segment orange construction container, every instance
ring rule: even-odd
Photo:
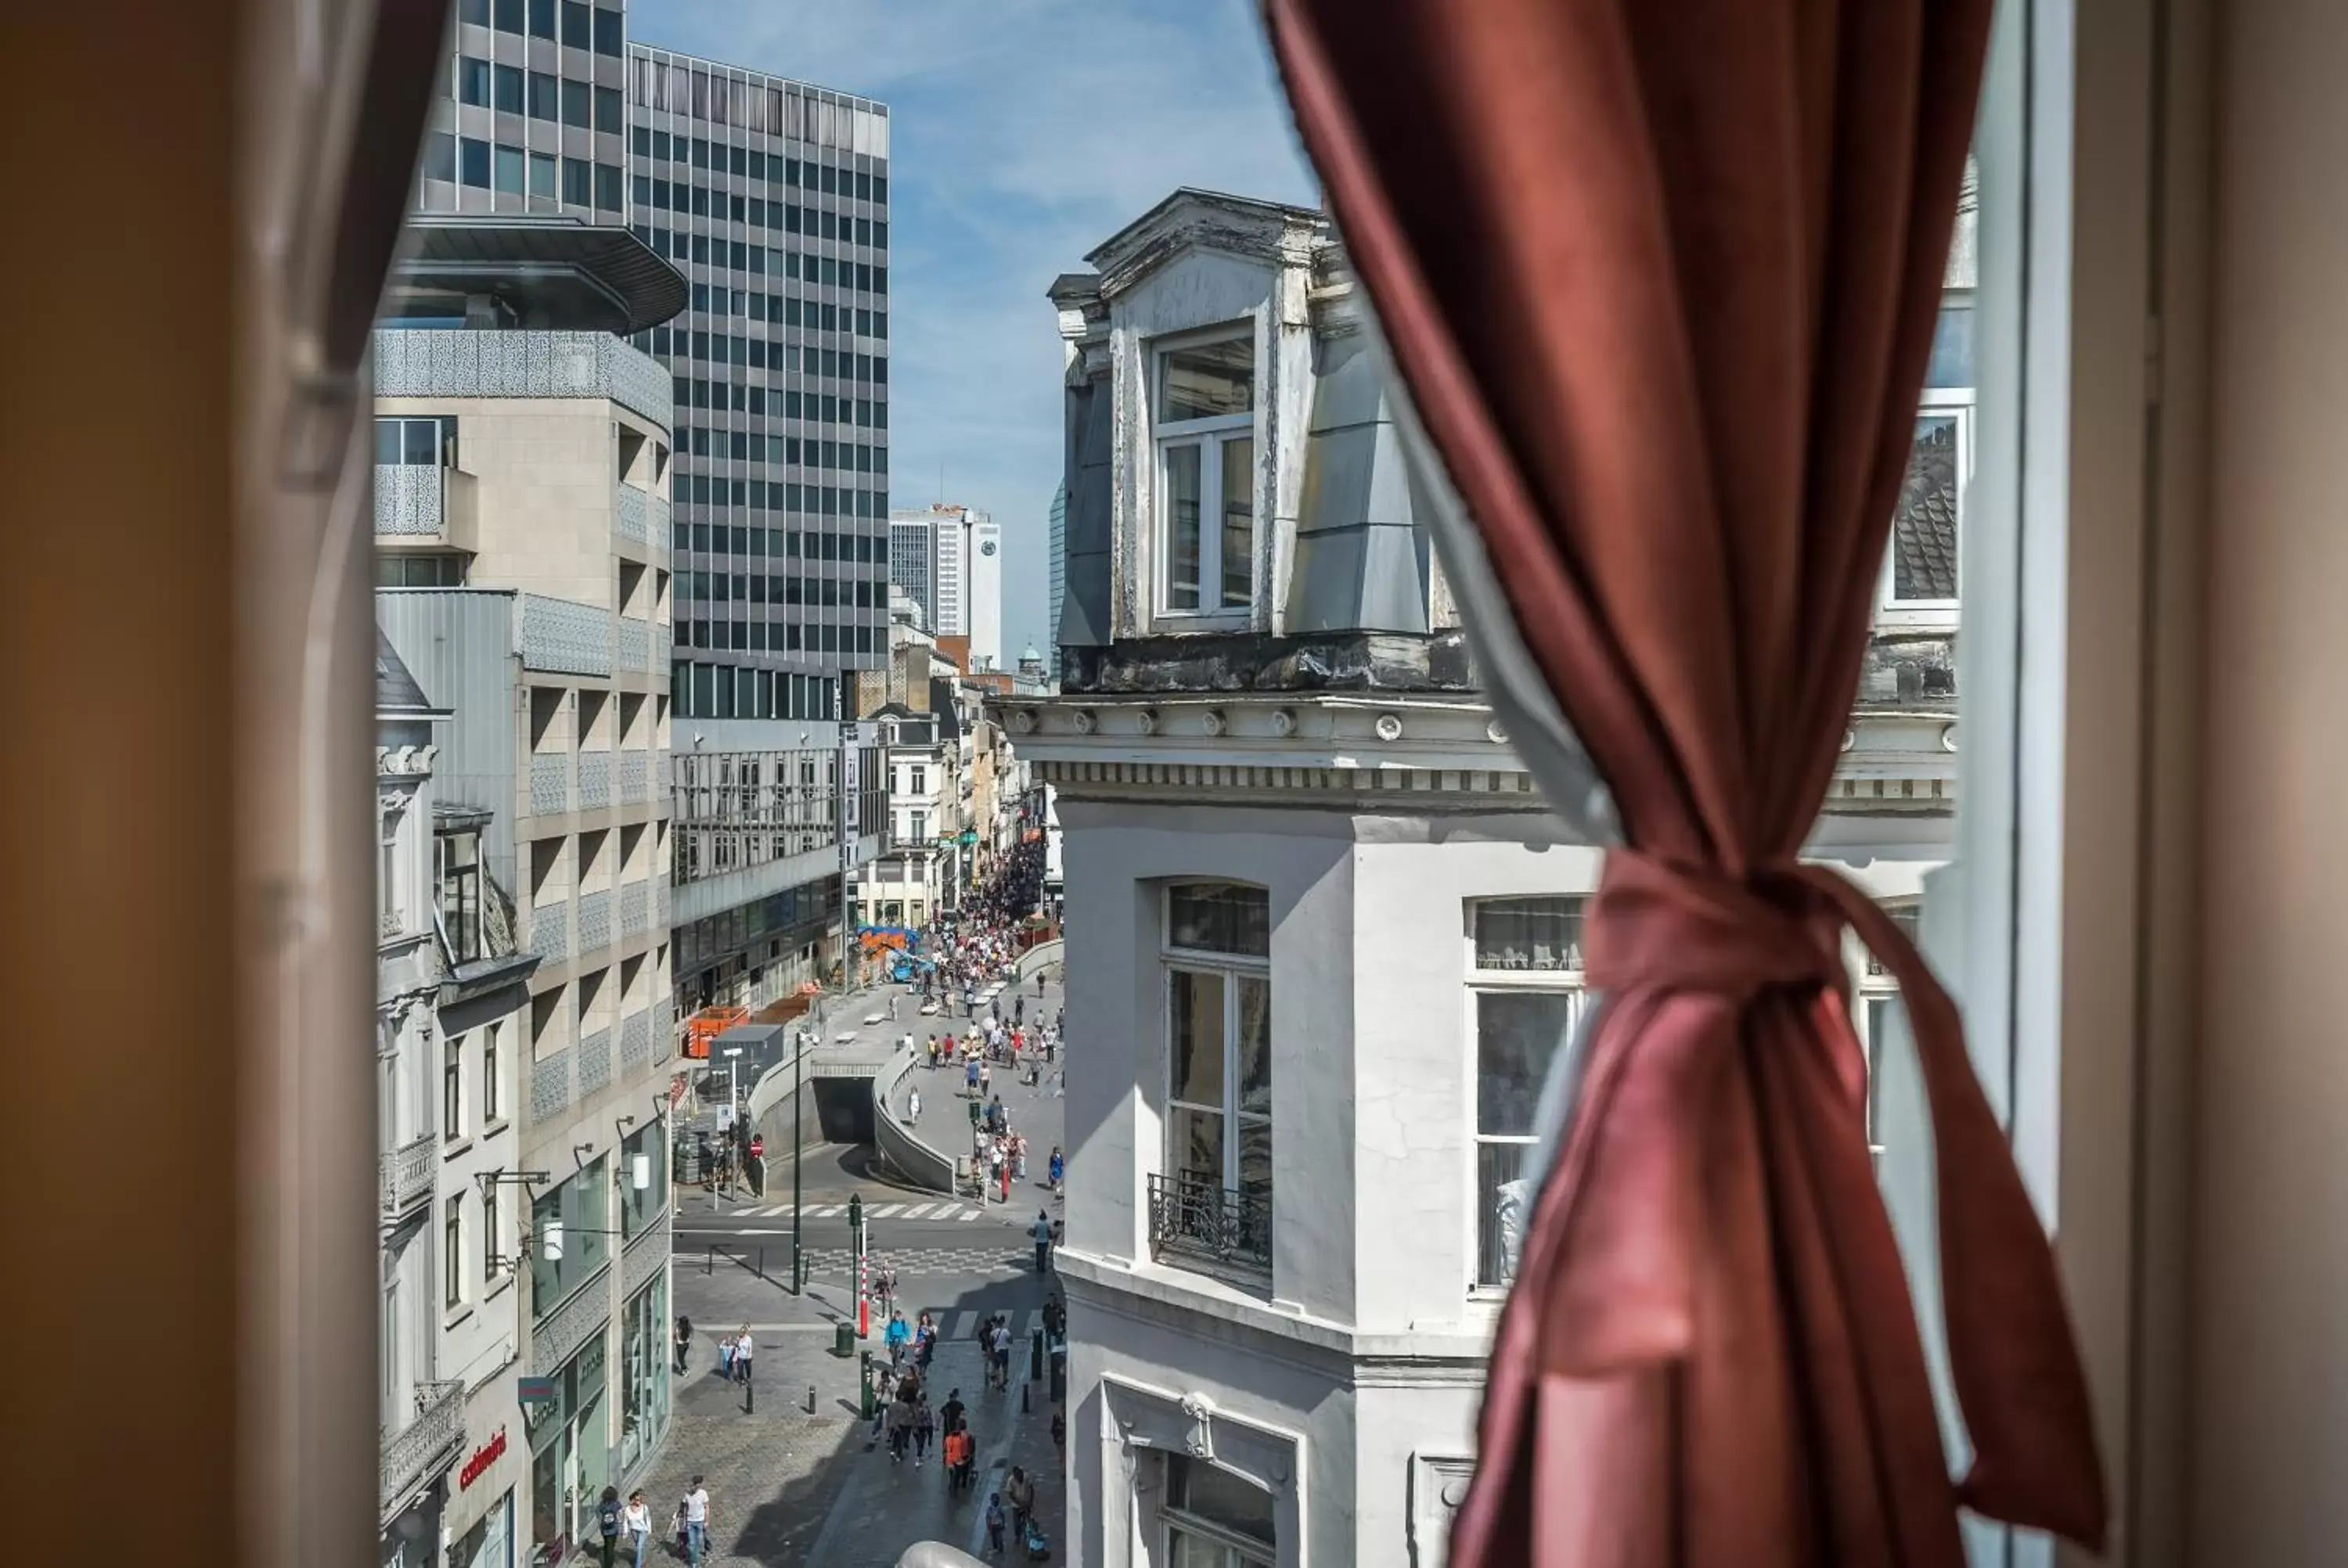
[[[688,1021],[685,1054],[690,1059],[705,1060],[710,1056],[712,1040],[726,1030],[749,1021],[749,1010],[743,1007],[723,1006],[700,1008]]]

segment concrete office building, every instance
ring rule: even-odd
[[[799,823],[819,803],[798,796],[810,750],[836,759],[844,680],[885,661],[890,562],[888,528],[889,146],[887,108],[870,100],[632,42],[626,46],[630,131],[629,217],[636,234],[690,280],[687,309],[635,339],[669,370],[676,415],[675,509],[671,528],[679,591],[669,658],[680,750],[723,753],[672,784],[728,815],[695,824],[675,860],[678,1006],[760,1005],[822,975],[835,960],[843,879],[831,833],[810,844]],[[690,857],[691,845],[736,843],[760,851],[748,863]],[[778,835],[757,833],[767,819],[793,824]]]
[[[432,214],[560,217],[592,225],[624,226],[625,107],[623,95],[625,7],[579,0],[458,0],[449,42],[451,67],[425,140],[417,196],[418,210]]]
[[[1069,1014],[1086,1020],[1086,1049],[1066,1081],[1071,1182],[1059,1269],[1070,1303],[1067,1562],[1086,1568],[1157,1564],[1437,1564],[1472,1459],[1485,1358],[1527,1215],[1524,1162],[1548,1061],[1583,1006],[1581,921],[1601,857],[1550,813],[1483,699],[1369,344],[1344,250],[1319,211],[1185,190],[1118,232],[1052,287],[1067,358],[1066,579],[1059,692],[994,702],[1064,831]],[[1953,695],[1930,646],[1953,624],[1952,600],[1881,640],[1829,806],[1812,845],[1889,901],[1912,897],[1950,842]],[[1940,458],[1929,410],[1899,549],[1929,549],[1955,521],[1962,473]],[[1873,1035],[1895,999],[1852,948],[1863,1030]],[[1897,587],[1948,588],[1914,559],[1893,566]],[[1961,424],[1968,393],[1952,383],[1939,401]]]
[[[684,304],[685,281],[623,229],[557,218],[488,216],[419,220],[424,243],[395,278],[375,340],[376,616],[389,647],[446,716],[432,774],[440,808],[450,816],[445,875],[478,878],[477,917],[537,962],[510,1040],[482,1034],[471,1050],[495,1052],[514,1090],[453,1108],[478,1136],[510,1136],[516,1146],[448,1194],[465,1251],[483,1257],[479,1311],[510,1302],[517,1322],[514,1371],[551,1379],[555,1399],[518,1412],[510,1388],[469,1410],[458,1496],[510,1484],[517,1557],[577,1539],[594,1494],[641,1471],[668,1428],[669,1250],[664,1122],[673,1041],[668,906],[671,387],[667,374],[622,336],[669,317]],[[450,1535],[480,1563],[504,1561],[469,1528]]]

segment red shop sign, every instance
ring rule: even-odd
[[[469,1489],[504,1453],[507,1444],[507,1430],[501,1426],[494,1437],[473,1453],[459,1471],[460,1491]]]

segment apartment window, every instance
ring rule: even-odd
[[[532,199],[559,200],[559,159],[556,155],[533,152],[529,155],[529,194]]]
[[[1167,1044],[1167,1130],[1162,1177],[1152,1178],[1152,1250],[1197,1255],[1257,1271],[1269,1270],[1273,1174],[1268,897],[1262,889],[1225,882],[1175,884],[1165,894],[1164,1029]]]
[[[490,148],[488,142],[473,138],[459,138],[458,142],[460,182],[466,186],[486,190],[490,186]]]
[[[444,1141],[452,1143],[463,1141],[468,1136],[464,1113],[462,1036],[444,1040],[442,1134]]]
[[[592,206],[593,199],[592,167],[589,160],[567,158],[562,159],[563,200],[565,204],[582,207]]]
[[[503,1265],[500,1188],[496,1182],[484,1184],[482,1191],[481,1250],[481,1276],[485,1291],[496,1282]]]
[[[1157,356],[1157,440],[1159,494],[1160,610],[1172,614],[1206,614],[1245,610],[1251,604],[1254,538],[1253,349],[1251,336],[1229,335],[1218,339],[1164,348]]]
[[[565,46],[587,50],[592,47],[591,7],[582,0],[561,0],[561,42]]]
[[[500,64],[494,70],[494,106],[497,111],[520,115],[525,111],[525,73],[520,67]]]
[[[488,107],[490,101],[491,66],[488,60],[469,56],[460,56],[458,61],[458,98],[461,103],[479,107]]]
[[[456,415],[435,416],[384,417],[376,419],[376,463],[388,465],[457,466],[458,422]]]
[[[594,52],[612,57],[622,57],[624,53],[623,41],[624,36],[623,15],[620,10],[598,7],[593,15]]]
[[[594,88],[594,112],[595,130],[619,136],[624,132],[624,113],[622,97],[618,89],[598,87]]]
[[[483,1127],[494,1126],[503,1119],[502,1098],[500,1035],[502,1024],[492,1022],[485,1027],[483,1037],[479,1102]]]
[[[1169,1452],[1165,1457],[1166,1484],[1160,1512],[1168,1541],[1166,1559],[1171,1568],[1272,1568],[1278,1559],[1273,1501],[1270,1493],[1240,1476],[1187,1454]]]
[[[520,196],[526,191],[525,159],[524,149],[500,144],[495,147],[494,189],[500,193]]]
[[[1579,1020],[1583,1004],[1581,936],[1585,899],[1569,895],[1483,899],[1468,907],[1469,974],[1476,1050],[1475,1139],[1475,1288],[1502,1290],[1513,1280],[1534,1194],[1525,1177],[1525,1163],[1537,1138],[1536,1110],[1550,1061]]]
[[[478,831],[438,835],[436,840],[438,897],[442,933],[453,962],[461,964],[481,958],[479,839]]]
[[[926,766],[917,764],[911,767],[909,771],[909,793],[916,795],[926,794],[928,791]]]
[[[530,71],[528,77],[528,113],[532,118],[552,122],[560,119],[560,79],[548,72]]]
[[[405,807],[395,803],[386,803],[379,814],[378,907],[380,934],[386,937],[398,933],[404,927],[400,893],[399,857],[401,825],[406,814]]]
[[[444,1306],[450,1310],[462,1307],[467,1298],[469,1276],[463,1243],[463,1200],[460,1193],[447,1199],[444,1212],[442,1272],[444,1283]]]
[[[557,0],[529,0],[529,31],[531,36],[551,40],[556,39]]]
[[[563,125],[582,128],[590,128],[592,125],[592,97],[591,83],[572,78],[563,78],[561,83],[561,118]]]

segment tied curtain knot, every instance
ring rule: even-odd
[[[1723,868],[1672,861],[1619,846],[1609,851],[1584,937],[1588,982],[1601,993],[1699,992],[1741,1007],[1766,989],[1825,988],[1841,992],[1847,984],[1840,938],[1846,915],[1816,873],[1790,861],[1760,866],[1740,877]]]

